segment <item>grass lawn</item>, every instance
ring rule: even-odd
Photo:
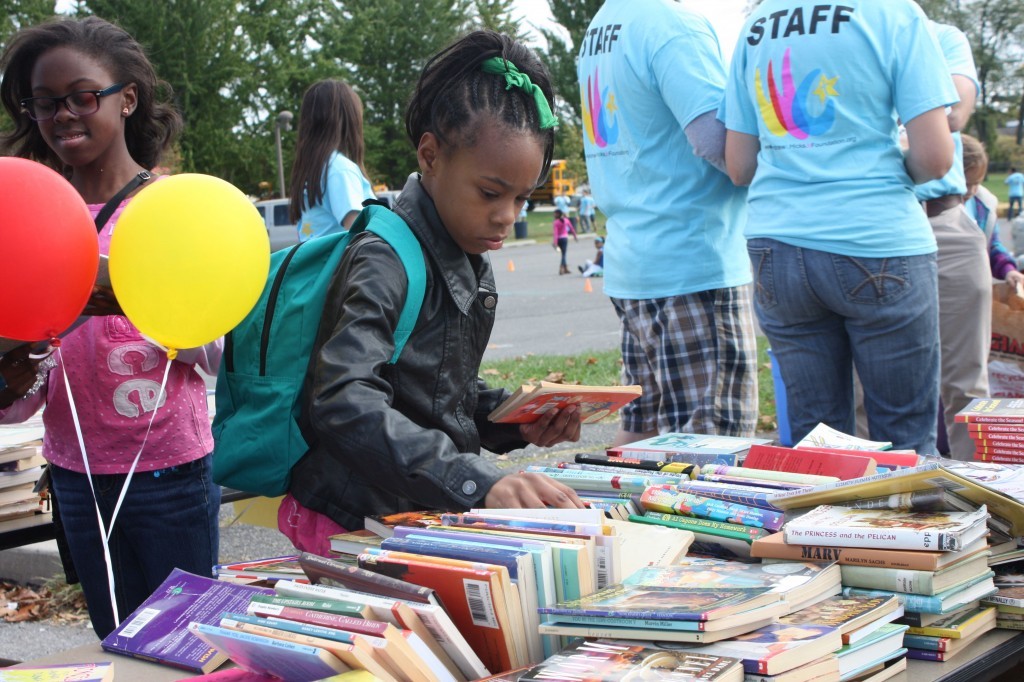
[[[552,235],[552,230],[553,212],[549,211],[541,211],[531,210],[528,214],[528,238],[537,240],[550,242]],[[604,215],[598,210],[595,217],[599,234],[605,234],[604,228],[606,220]]]
[[[505,360],[484,363],[481,368],[481,374],[488,384],[514,390],[523,384],[534,383],[544,380],[572,384],[595,385],[619,385],[621,381],[621,352],[617,350],[585,353],[571,356],[527,355]],[[764,337],[758,337],[759,422],[758,431],[777,430],[774,387],[767,352],[768,342]]]
[[[1008,203],[1008,187],[1004,181],[1009,173],[990,173],[986,179],[982,184],[998,198],[1000,203]]]

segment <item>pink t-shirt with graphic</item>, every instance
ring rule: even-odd
[[[168,360],[164,351],[147,341],[125,316],[95,317],[63,337],[59,353],[62,362],[50,372],[46,389],[26,400],[20,400],[0,414],[0,422],[16,422],[28,418],[45,400],[43,456],[62,468],[84,473],[85,467],[76,433],[62,370],[66,370],[82,432],[91,471],[95,474],[127,473],[144,440],[149,420],[157,413],[136,470],[150,471],[183,464],[204,456],[213,450],[204,379],[196,372],[196,365],[211,374],[216,374],[222,350],[221,339],[200,348],[181,351],[171,365],[163,398],[158,405],[156,400]],[[100,253],[108,254],[111,235],[127,200],[116,210],[99,236]],[[103,206],[89,205],[94,218]]]

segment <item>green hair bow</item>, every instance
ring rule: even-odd
[[[537,109],[540,129],[544,130],[555,127],[559,122],[552,112],[550,105],[541,88],[530,80],[529,76],[523,73],[511,62],[500,57],[492,57],[482,62],[482,70],[486,73],[504,76],[506,83],[506,89],[517,87],[532,95]]]

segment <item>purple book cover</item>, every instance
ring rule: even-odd
[[[254,594],[274,594],[273,590],[229,583],[175,569],[153,594],[101,642],[103,650],[131,656],[196,672],[209,672],[226,660],[226,656],[188,631],[189,622],[218,624],[222,612],[244,612]]]

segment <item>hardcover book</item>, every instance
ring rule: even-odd
[[[191,574],[175,568],[168,577],[149,598],[100,643],[104,650],[196,672],[211,672],[227,659],[227,655],[190,632],[187,625],[193,622],[216,625],[222,612],[244,612],[254,594],[273,594],[273,590],[229,583]]]
[[[292,680],[318,680],[349,671],[349,667],[338,660],[334,655],[322,648],[308,646],[237,631],[203,623],[190,623],[188,631],[215,649],[224,651],[239,667],[254,673]]]
[[[745,672],[749,674],[774,675],[788,671],[827,655],[840,649],[842,645],[840,633],[837,629],[821,625],[796,625],[779,623],[766,626],[751,632],[700,647],[699,652],[703,654],[742,658]],[[681,645],[680,649],[692,651],[691,647]]]
[[[685,455],[709,455],[713,457],[704,461],[688,461],[687,463],[701,465],[712,463],[734,465],[736,461],[736,456],[747,451],[753,444],[766,444],[772,442],[766,439],[726,436],[679,433],[668,433],[607,449],[607,455],[628,458],[686,462]],[[729,461],[713,459],[719,455],[734,455]]]
[[[498,423],[532,423],[551,410],[560,409],[569,405],[577,405],[583,423],[592,423],[601,420],[617,411],[624,405],[634,400],[643,393],[639,385],[621,386],[592,386],[559,384],[542,381],[539,385],[523,385],[487,416],[490,421]]]
[[[742,682],[744,674],[740,659],[695,652],[683,652],[661,647],[606,640],[580,640],[572,643],[557,654],[530,668],[518,677],[519,680],[585,680],[589,682],[610,682],[627,679],[690,680],[705,682]]]
[[[785,542],[794,544],[809,543],[827,546],[858,547],[886,546],[896,548],[935,551],[958,551],[988,532],[986,522],[989,514],[984,506],[974,512],[907,512],[890,510],[862,509],[823,505],[805,515],[786,523],[783,531]]]
[[[875,567],[924,571],[935,571],[987,550],[986,538],[980,538],[958,552],[948,552],[886,549],[871,547],[836,547],[819,544],[787,544],[781,532],[753,540],[749,551],[752,557],[800,561],[834,561],[842,565]]]
[[[874,589],[890,590],[895,592],[931,595],[944,591],[989,571],[988,552],[979,552],[978,554],[937,571],[919,571],[866,566],[842,566],[842,583],[847,586]]]

